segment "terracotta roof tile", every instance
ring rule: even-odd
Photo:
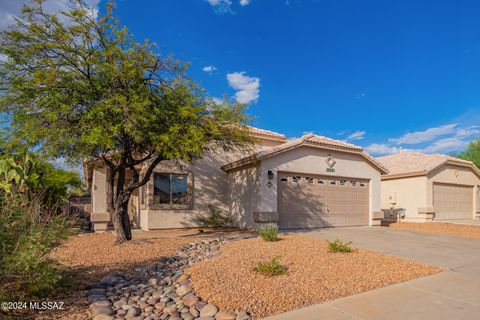
[[[427,154],[420,152],[402,152],[397,154],[375,158],[389,170],[389,175],[396,175],[423,172],[427,173],[448,161],[454,161],[460,163],[464,163],[468,165],[472,165],[472,162],[441,154]]]
[[[268,130],[263,129],[251,126],[247,126],[247,127],[251,134],[252,134],[255,136],[260,136],[282,140],[285,140],[286,142],[286,138],[285,135]]]
[[[316,144],[327,145],[344,148],[354,150],[362,151],[363,149],[362,147],[342,141],[338,140],[336,140],[322,136],[314,135],[313,134],[308,136],[304,141]]]

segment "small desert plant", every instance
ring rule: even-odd
[[[352,242],[344,243],[338,239],[337,239],[333,242],[331,242],[327,240],[328,244],[328,248],[330,252],[339,252],[344,253],[353,251],[352,250],[352,248],[350,246]]]
[[[279,257],[274,257],[268,262],[259,262],[255,268],[253,269],[256,271],[264,275],[268,276],[272,276],[283,275],[286,273],[287,267],[279,263],[278,260]]]
[[[198,221],[205,227],[217,228],[226,227],[231,227],[233,223],[231,219],[231,218],[228,217],[222,214],[220,210],[216,207],[212,205],[209,205],[208,208],[209,208],[209,212],[208,216],[198,218]]]
[[[278,239],[278,230],[276,226],[270,224],[266,226],[259,227],[257,231],[260,236],[266,241],[277,241]]]

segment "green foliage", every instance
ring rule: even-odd
[[[327,240],[328,246],[329,251],[335,253],[339,252],[341,253],[345,253],[352,252],[352,248],[350,246],[352,242],[344,243],[338,239],[337,239],[333,242],[331,242]]]
[[[254,269],[256,271],[264,275],[269,276],[274,276],[283,275],[287,272],[287,267],[279,263],[278,260],[279,257],[274,257],[270,260],[272,261],[264,262],[259,262],[257,265]]]
[[[260,236],[266,241],[277,241],[278,239],[278,228],[275,226],[271,224],[268,225],[259,227],[257,231]]]
[[[209,212],[208,216],[204,217],[199,217],[198,220],[204,227],[218,228],[223,227],[228,227],[232,226],[232,220],[221,213],[221,211],[216,207],[212,205],[209,205],[208,208],[209,208]]]
[[[32,297],[42,297],[58,287],[62,280],[58,267],[49,257],[50,251],[69,235],[69,231],[73,222],[67,215],[59,213],[58,207],[44,205],[44,195],[40,193],[35,195],[14,194],[10,195],[2,194],[0,208],[0,267],[0,292],[0,298],[8,300]]]
[[[97,17],[83,0],[66,0],[68,9],[55,15],[43,9],[42,0],[32,0],[32,4],[24,8],[14,27],[0,32],[0,54],[6,58],[0,63],[0,113],[5,113],[11,120],[5,134],[9,144],[41,149],[47,156],[60,157],[72,161],[90,158],[89,166],[99,159],[109,166],[107,209],[112,215],[119,242],[126,240],[129,227],[125,205],[133,191],[147,182],[155,166],[162,160],[180,160],[189,161],[202,157],[208,150],[229,150],[250,145],[251,141],[245,126],[249,119],[245,113],[246,106],[229,100],[219,104],[207,96],[204,90],[196,85],[186,74],[187,65],[176,60],[170,55],[161,54],[155,44],[146,40],[139,44],[113,14],[113,5],[109,2],[105,15]],[[132,174],[128,184],[124,178],[128,169]],[[119,235],[118,228],[122,229],[125,236]]]
[[[25,194],[42,192],[45,197],[44,201],[49,201],[54,203],[66,200],[69,188],[78,188],[83,184],[78,173],[64,170],[56,167],[36,154],[27,152],[16,152],[11,154],[5,154],[0,157],[0,190],[8,194],[14,194],[21,193]]]
[[[462,159],[471,161],[478,167],[476,168],[480,168],[480,139],[476,139],[478,140],[471,141],[468,146],[467,149],[459,154],[458,157]]]

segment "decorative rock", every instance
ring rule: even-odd
[[[118,309],[122,307],[122,306],[127,304],[128,303],[124,300],[120,300],[116,301],[113,305],[114,307]]]
[[[97,307],[109,307],[111,306],[111,302],[107,300],[100,300],[93,302],[90,306],[90,308]]]
[[[91,309],[93,316],[94,316],[102,314],[107,315],[113,315],[113,312],[111,308],[107,307],[97,306],[95,306],[91,308]]]
[[[237,313],[236,320],[249,320],[252,318],[244,311],[240,311],[242,312]]]
[[[199,317],[200,313],[195,307],[196,306],[192,306],[189,308],[189,312],[195,317]]]
[[[189,293],[183,297],[183,302],[185,306],[191,307],[195,305],[199,300],[199,298],[195,295],[193,293]]]
[[[218,311],[218,309],[215,305],[211,304],[207,304],[207,305],[203,307],[200,311],[200,317],[206,317],[211,316],[213,317]]]
[[[176,283],[180,283],[189,278],[189,275],[187,274],[183,274],[179,276],[175,281]]]
[[[171,315],[176,312],[177,308],[178,307],[174,304],[172,305],[171,305],[167,307],[163,310],[163,312]]]
[[[187,294],[192,291],[191,287],[187,286],[181,286],[176,290],[176,294],[181,297]]]
[[[180,247],[177,251],[177,256],[167,257],[161,257],[154,263],[148,266],[134,269],[135,273],[131,275],[113,274],[104,278],[98,283],[88,286],[86,295],[92,303],[90,307],[96,320],[124,319],[129,320],[191,320],[195,319],[204,320],[252,320],[246,312],[235,313],[219,311],[216,306],[200,300],[193,291],[189,281],[190,276],[184,272],[185,268],[196,263],[207,260],[220,254],[220,244],[235,239],[219,239],[200,240]]]
[[[201,311],[203,307],[207,305],[208,303],[204,301],[197,301],[199,302],[195,303],[195,308],[199,311]]]
[[[100,315],[94,316],[93,320],[113,320],[114,318],[113,316],[102,314],[98,314]]]
[[[184,320],[193,320],[194,318],[194,317],[190,312],[186,312],[181,314],[181,318]]]
[[[126,316],[129,317],[134,317],[139,316],[141,312],[139,308],[133,307],[129,309],[128,310]]]
[[[167,305],[163,302],[160,302],[156,304],[155,305],[155,309],[160,310],[158,311],[162,311],[165,307]]]
[[[236,314],[231,312],[224,311],[220,311],[215,314],[215,319],[218,320],[236,320]]]

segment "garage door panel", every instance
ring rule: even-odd
[[[434,183],[433,186],[433,200],[435,212],[435,219],[448,219],[471,218],[473,217],[473,187],[469,186]]]
[[[326,177],[319,176],[279,173],[278,190],[278,198],[279,224],[281,228],[296,228],[357,225],[368,225],[368,220],[369,199],[368,188],[368,182],[364,180]]]

